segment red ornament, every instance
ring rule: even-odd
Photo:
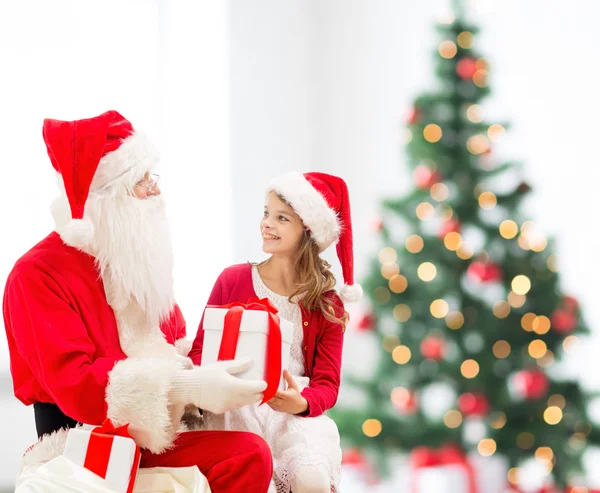
[[[420,349],[423,356],[427,359],[436,361],[440,361],[444,358],[446,346],[446,342],[443,338],[436,336],[428,336],[421,342]]]
[[[512,380],[513,387],[515,392],[520,398],[524,398],[528,400],[536,400],[546,395],[549,389],[549,381],[545,373],[539,370],[522,370],[515,374]]]
[[[422,114],[421,111],[416,107],[411,108],[411,109],[407,120],[409,124],[414,124],[418,122]]]
[[[438,237],[443,240],[448,233],[454,232],[458,233],[462,230],[462,226],[461,222],[455,219],[450,219],[444,223],[440,230]]]
[[[569,296],[565,296],[564,298],[563,296],[562,304],[565,309],[569,311],[574,312],[578,310],[579,309],[579,305],[578,300],[573,297]]]
[[[573,312],[566,309],[557,309],[552,313],[550,317],[551,321],[551,327],[556,331],[561,334],[568,334],[572,332],[577,326],[577,316]]]
[[[497,265],[493,263],[476,260],[469,265],[467,272],[468,277],[477,282],[486,283],[500,281],[503,277],[502,269]]]
[[[351,448],[343,451],[342,458],[342,464],[362,467],[363,466],[367,465],[367,461],[366,461],[364,456],[361,451],[357,448]]]
[[[465,80],[471,79],[477,70],[477,63],[475,59],[469,57],[465,57],[458,61],[456,68],[457,73],[459,77]]]
[[[420,165],[415,168],[413,174],[413,178],[417,187],[424,190],[428,190],[435,184],[442,180],[442,176],[439,171],[433,170],[429,167],[425,165]]]
[[[371,313],[367,313],[362,315],[358,321],[356,325],[357,330],[362,331],[368,331],[372,330],[375,325],[376,321],[375,316]]]
[[[463,415],[469,417],[484,417],[488,415],[490,407],[489,403],[485,395],[480,393],[463,393],[458,400],[458,408]]]
[[[411,415],[415,413],[418,409],[418,400],[417,395],[414,391],[410,391],[404,388],[400,387],[392,390],[392,402],[394,406],[401,414],[406,415]]]

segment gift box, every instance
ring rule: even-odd
[[[69,429],[63,455],[72,462],[89,470],[104,480],[107,487],[120,493],[132,493],[140,461],[140,450],[127,430],[127,425],[116,429],[110,420],[106,420],[102,426],[89,430],[78,428]]]
[[[282,371],[288,367],[290,348],[293,337],[293,323],[279,318],[277,310],[267,299],[254,299],[246,304],[238,303],[221,306],[207,306],[204,316],[203,327],[205,331],[201,365],[206,365],[221,360],[228,360],[242,358],[250,358],[254,363],[251,368],[238,376],[251,380],[266,380],[268,387],[264,394],[264,402],[270,399],[278,390],[285,390],[285,382]]]
[[[412,486],[412,493],[485,493],[478,490],[475,473],[466,455],[458,447],[446,446],[439,449],[432,449],[424,447],[417,447],[411,454]]]

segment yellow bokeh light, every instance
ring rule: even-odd
[[[400,345],[393,349],[392,356],[393,361],[399,364],[406,364],[411,358],[411,352],[408,346]]]
[[[554,355],[552,351],[548,350],[545,355],[541,358],[537,360],[537,363],[539,367],[543,368],[547,368],[551,366],[554,362]]]
[[[397,253],[394,248],[390,247],[384,247],[379,253],[378,258],[379,256],[379,261],[383,264],[393,263],[396,262],[398,256]]]
[[[434,216],[435,212],[433,205],[427,202],[423,202],[418,205],[416,209],[416,214],[419,219],[423,221],[429,220]]]
[[[517,223],[511,220],[504,220],[500,225],[499,230],[502,237],[506,239],[511,239],[515,237],[518,233],[518,227]]]
[[[519,448],[526,450],[532,448],[535,442],[535,438],[533,434],[529,432],[522,432],[517,435],[516,443]]]
[[[539,316],[534,319],[532,324],[532,328],[534,332],[541,335],[546,334],[550,330],[551,326],[551,322],[549,318],[545,316]]]
[[[381,433],[382,429],[382,425],[380,421],[376,419],[367,419],[363,424],[362,429],[364,434],[369,437],[376,437]]]
[[[498,141],[498,140],[504,136],[506,132],[504,127],[502,125],[498,124],[492,124],[488,129],[488,137],[494,142]]]
[[[447,327],[453,330],[457,330],[461,328],[464,324],[464,316],[461,312],[457,311],[451,311],[446,317],[446,323]]]
[[[396,275],[389,279],[389,289],[393,292],[398,294],[403,292],[407,289],[408,285],[408,281],[404,276],[400,275]]]
[[[480,441],[478,445],[478,451],[482,456],[487,457],[492,456],[496,452],[497,446],[495,440],[487,438]]]
[[[512,281],[511,285],[512,289],[516,294],[521,295],[526,295],[531,288],[531,281],[527,276],[523,275],[517,275]]]
[[[514,485],[518,485],[519,479],[520,472],[519,468],[513,467],[508,471],[507,478],[510,483]]]
[[[542,462],[547,462],[552,461],[554,457],[554,453],[550,447],[543,446],[538,448],[535,453],[535,457],[537,461]]]
[[[444,240],[444,245],[448,250],[455,251],[459,250],[462,245],[462,236],[457,232],[450,232],[445,235]]]
[[[429,124],[424,128],[423,133],[425,140],[431,143],[435,143],[441,140],[443,134],[442,130],[440,126],[436,124]]]
[[[441,42],[438,49],[439,53],[442,57],[446,59],[450,59],[454,57],[457,53],[457,47],[455,43],[446,39],[445,41]]]
[[[463,362],[461,366],[461,374],[466,378],[470,379],[474,378],[478,375],[479,371],[479,365],[474,359],[470,359]]]
[[[473,81],[475,85],[481,88],[483,88],[487,86],[488,82],[487,83],[488,74],[487,70],[477,70],[473,76]]]
[[[563,416],[562,410],[556,406],[549,406],[544,413],[544,419],[548,424],[552,425],[556,425],[562,420]]]
[[[381,270],[381,274],[384,278],[389,280],[390,279],[396,275],[398,275],[400,271],[400,267],[395,263],[386,263],[382,265]]]
[[[511,352],[511,347],[508,342],[504,340],[500,340],[495,343],[493,347],[493,353],[496,358],[503,359],[509,356]]]
[[[486,136],[481,134],[476,135],[472,136],[467,140],[467,149],[473,154],[481,154],[485,152],[489,149],[489,141]]]
[[[394,307],[393,312],[393,317],[396,321],[401,322],[405,322],[409,320],[411,316],[411,309],[408,305],[404,304],[399,304]]]
[[[503,412],[495,412],[490,415],[490,426],[494,429],[500,429],[504,427],[506,425],[507,421],[507,417],[505,413]]]
[[[497,203],[497,199],[495,194],[491,192],[484,192],[480,194],[478,199],[480,207],[487,210],[495,207]]]
[[[418,253],[422,250],[424,246],[424,242],[422,238],[418,235],[412,235],[407,238],[405,244],[406,248],[409,252],[414,254]]]
[[[529,250],[530,248],[530,246],[526,236],[522,234],[522,235],[519,236],[518,241],[519,246],[524,250]]]
[[[455,410],[450,410],[446,412],[444,418],[444,422],[447,427],[452,429],[457,428],[462,424],[463,419],[462,415],[459,411]]]
[[[494,305],[493,310],[494,315],[498,318],[502,319],[507,317],[510,313],[511,308],[508,302],[506,301],[499,301]]]
[[[476,64],[476,68],[479,70],[488,70],[489,68],[489,64],[487,60],[485,58],[481,57],[482,58],[477,59]]]
[[[563,349],[568,353],[573,351],[578,344],[579,342],[578,336],[570,335],[565,338],[563,342]]]
[[[521,325],[524,330],[529,332],[533,331],[533,322],[536,318],[536,314],[530,312],[523,315],[521,319]]]
[[[423,262],[418,268],[417,272],[420,279],[426,282],[430,282],[435,278],[437,274],[437,270],[434,264],[430,262]]]
[[[439,202],[446,200],[449,196],[449,190],[448,186],[443,183],[437,183],[433,185],[430,190],[430,193],[433,199]]]
[[[559,409],[563,409],[566,405],[566,401],[565,397],[559,394],[553,394],[548,400],[548,406],[555,406],[561,408]]]
[[[443,221],[447,221],[451,219],[454,213],[452,207],[447,204],[443,203],[438,205],[436,209],[438,215]]]
[[[449,305],[445,300],[441,299],[437,299],[431,303],[430,308],[431,313],[434,317],[439,319],[444,318],[448,314],[449,310]]]
[[[398,337],[395,335],[388,335],[383,338],[382,343],[384,350],[391,353],[399,344],[400,346],[400,341]]]
[[[548,269],[552,272],[558,272],[558,256],[555,254],[551,254],[548,258],[546,262]]]
[[[473,104],[467,108],[467,112],[466,113],[469,120],[474,123],[479,123],[483,121],[483,110],[481,105]]]
[[[373,296],[374,300],[380,304],[385,304],[389,302],[391,298],[391,294],[389,290],[387,288],[381,287],[376,287],[373,292]]]
[[[469,246],[465,244],[463,244],[456,252],[457,256],[463,260],[467,260],[473,257],[474,253],[474,250]]]
[[[525,304],[526,300],[526,296],[517,294],[512,291],[511,291],[508,296],[508,301],[513,308],[519,308],[523,306]]]
[[[464,49],[468,49],[472,48],[474,39],[474,34],[468,31],[464,31],[457,35],[457,42],[460,47]]]
[[[544,357],[547,351],[547,346],[545,342],[540,339],[536,339],[529,344],[528,349],[529,354],[532,358],[537,359]]]

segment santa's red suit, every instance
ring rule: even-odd
[[[36,419],[41,440],[23,457],[26,467],[42,463],[61,453],[67,430],[53,431],[49,408],[67,420],[64,425],[79,423],[99,425],[108,417],[116,426],[128,424],[130,432],[142,450],[141,467],[197,467],[207,478],[213,492],[267,492],[272,472],[271,455],[264,441],[254,434],[185,430],[180,421],[186,404],[221,411],[246,404],[260,396],[262,389],[235,377],[235,362],[222,362],[221,366],[197,368],[175,348],[184,348],[185,322],[172,296],[170,252],[159,236],[167,233],[161,230],[161,201],[136,199],[132,194],[137,182],[142,184],[156,162],[146,143],[117,112],[109,112],[95,118],[73,122],[45,121],[44,136],[51,160],[64,185],[63,197],[68,213],[64,221],[57,220],[57,231],[50,234],[16,262],[5,287],[3,312],[10,354],[15,396],[25,404],[37,406]]]

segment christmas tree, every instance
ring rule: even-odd
[[[576,382],[560,379],[560,360],[587,330],[576,299],[562,294],[553,244],[539,232],[521,203],[530,191],[530,186],[521,180],[517,164],[499,159],[494,145],[507,129],[505,124],[483,120],[481,102],[489,93],[489,64],[476,49],[477,28],[458,14],[451,23],[439,25],[440,42],[436,52],[437,90],[417,97],[406,126],[409,139],[406,149],[415,187],[406,197],[384,201],[380,231],[381,249],[373,262],[370,276],[362,281],[372,310],[358,325],[371,329],[380,342],[381,354],[372,379],[346,378],[345,385],[362,391],[365,406],[351,408],[339,406],[332,413],[346,445],[386,453],[390,451],[408,451],[418,446],[441,446],[448,442],[458,443],[466,451],[488,456],[502,454],[512,466],[507,479],[514,481],[519,464],[534,457],[551,471],[557,484],[565,486],[581,471],[581,457],[587,445],[599,442],[597,431],[592,428],[586,409],[588,398]],[[433,416],[425,407],[431,398],[450,402],[448,408]]]

